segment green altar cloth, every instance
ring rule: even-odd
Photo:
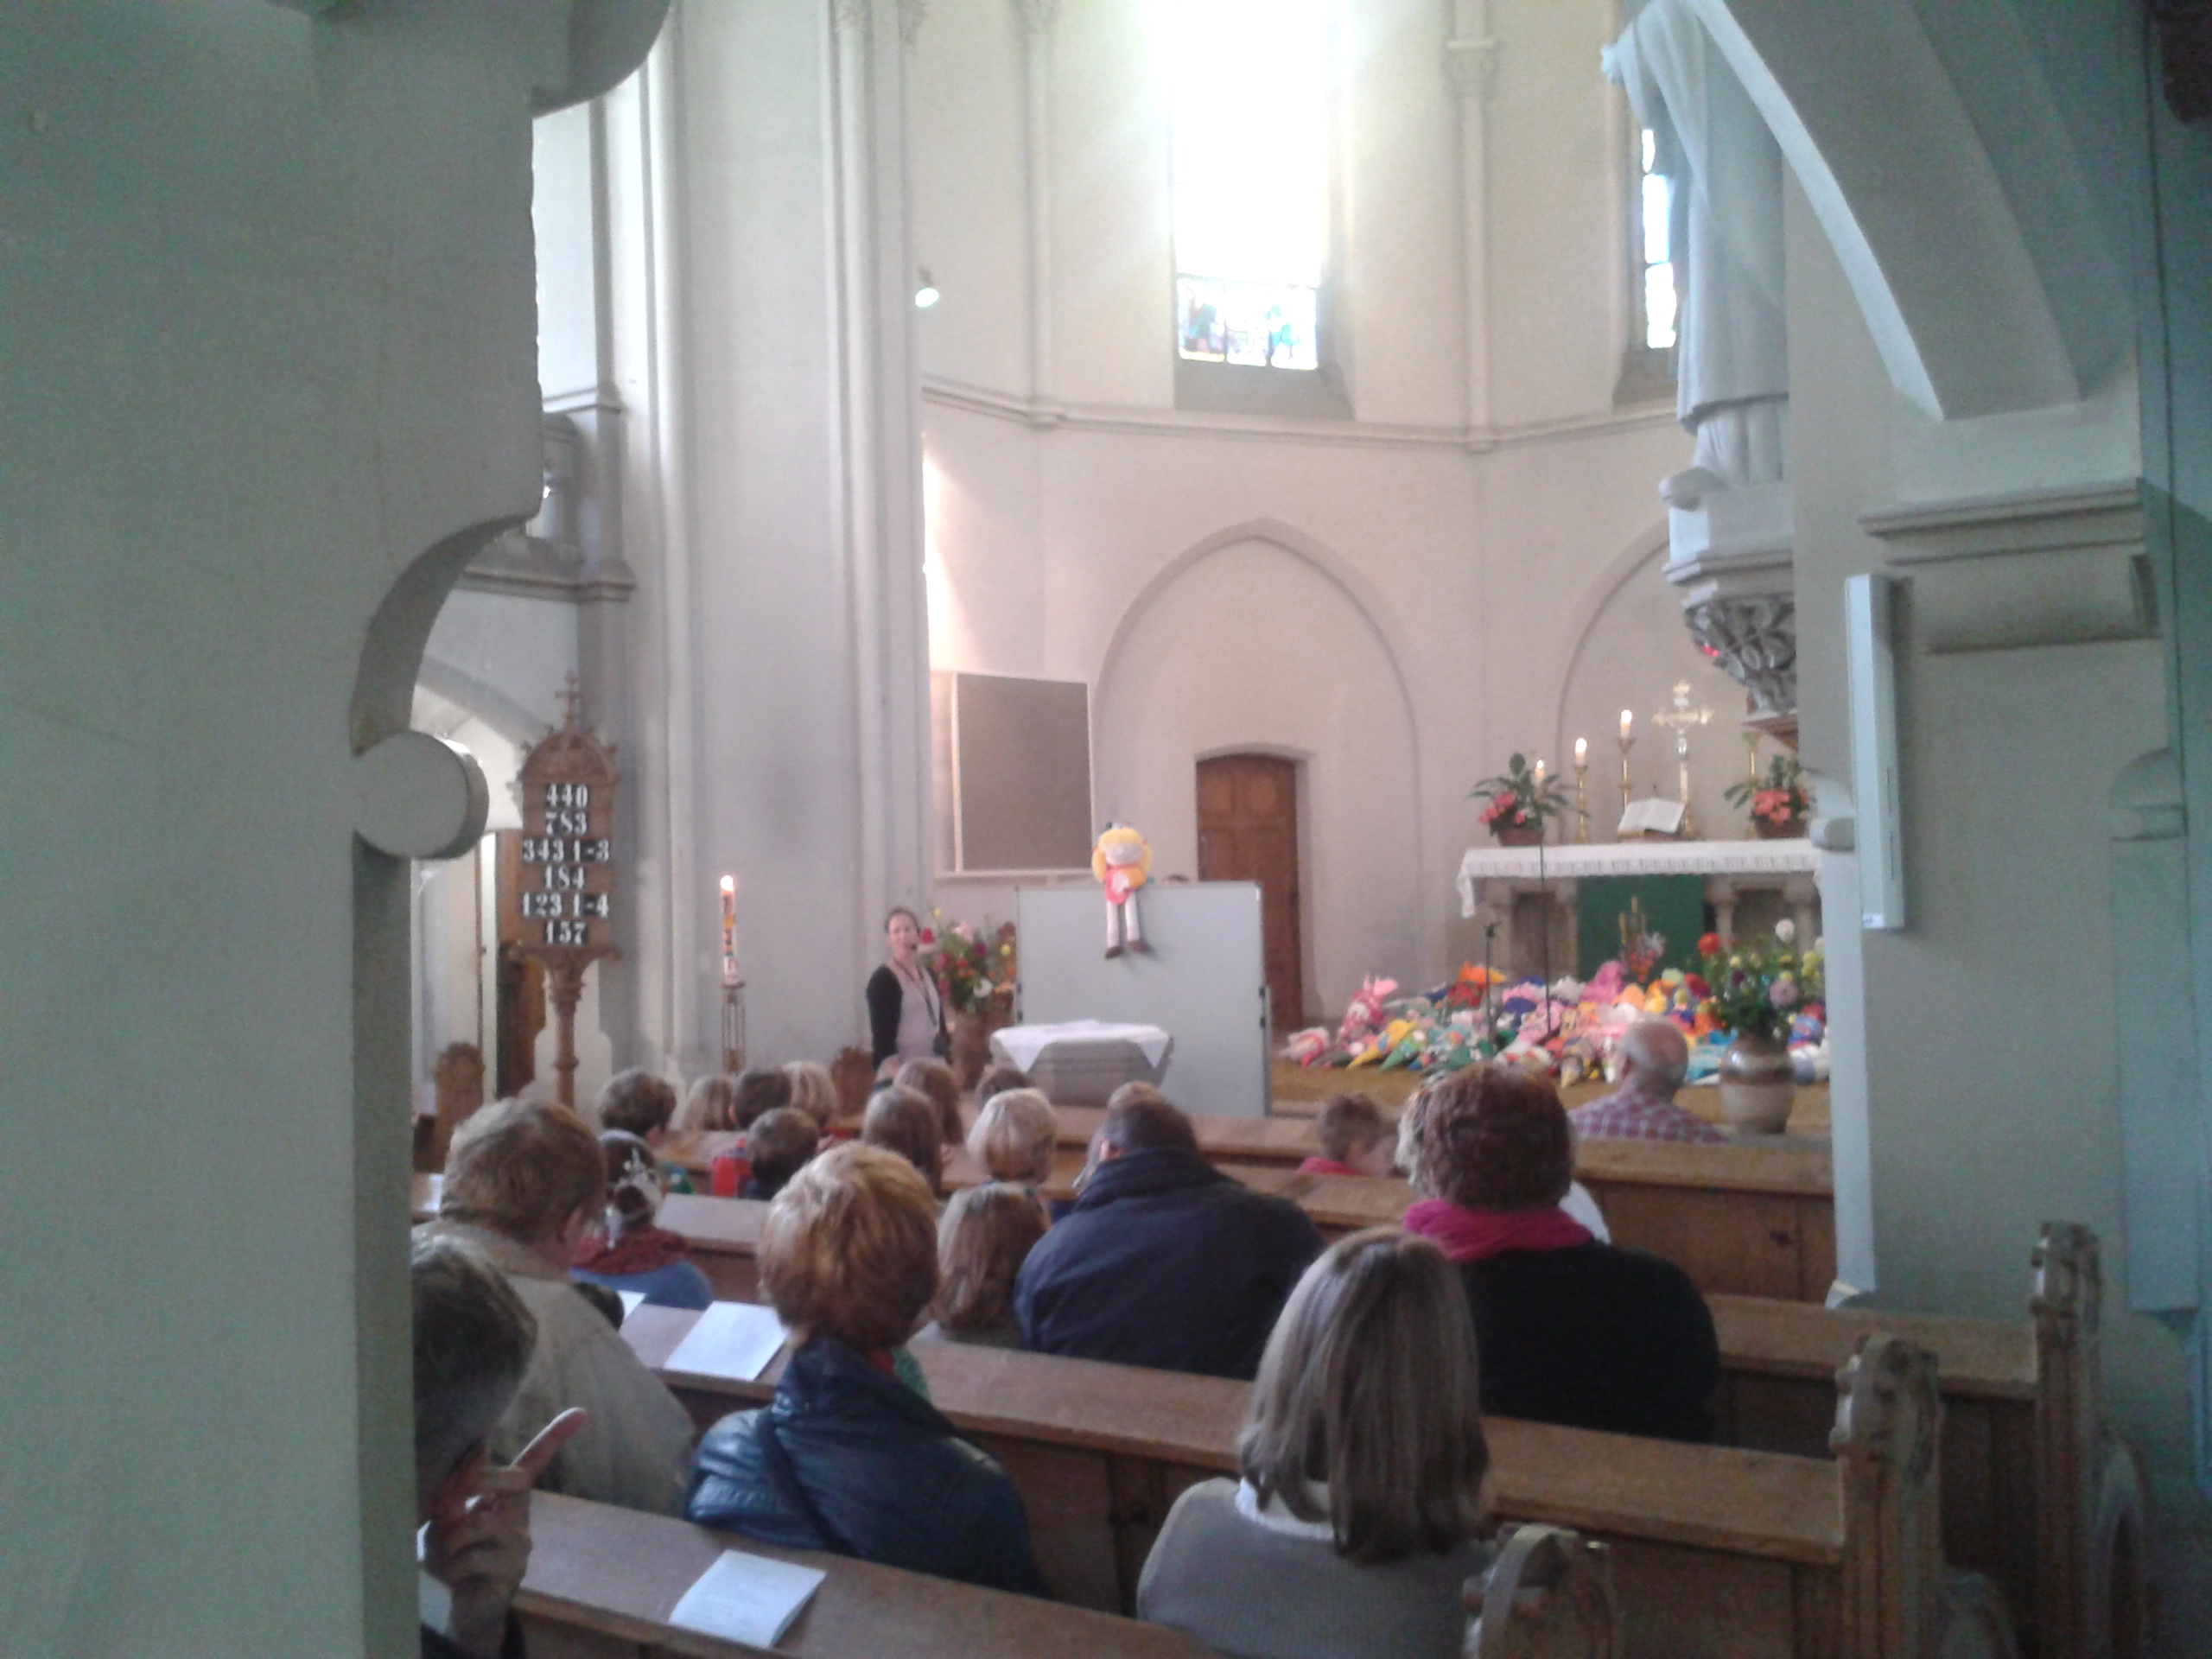
[[[1632,899],[1640,902],[1646,929],[1662,935],[1666,942],[1659,966],[1694,969],[1698,964],[1696,941],[1706,930],[1703,877],[1693,875],[1581,877],[1576,884],[1577,977],[1587,980],[1605,962],[1620,956],[1622,920],[1629,912]]]

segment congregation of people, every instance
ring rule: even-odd
[[[1711,1313],[1683,1271],[1653,1255],[1613,1246],[1573,1177],[1577,1135],[1659,1134],[1681,1070],[1662,1032],[1637,1028],[1618,1096],[1570,1117],[1548,1080],[1496,1063],[1433,1080],[1395,1118],[1364,1095],[1338,1096],[1320,1114],[1315,1174],[1406,1175],[1415,1195],[1402,1224],[1325,1243],[1297,1204],[1244,1185],[1203,1158],[1191,1117],[1149,1084],[1126,1084],[1109,1103],[1069,1202],[1046,1203],[1060,1128],[1051,1100],[1008,1067],[980,1080],[971,1124],[949,1067],[893,1045],[855,1122],[823,1067],[809,1063],[696,1082],[680,1107],[667,1082],[635,1071],[616,1076],[596,1103],[600,1128],[549,1103],[507,1099],[483,1108],[453,1135],[435,1217],[418,1227],[415,1251],[417,1482],[426,1587],[423,1652],[512,1659],[518,1635],[506,1609],[527,1560],[530,1487],[688,1518],[772,1546],[821,1550],[1028,1595],[1048,1595],[1013,1481],[933,1406],[916,1347],[964,1343],[1254,1382],[1237,1479],[1202,1482],[1177,1499],[1143,1567],[1136,1611],[1227,1653],[1263,1659],[1458,1653],[1465,1618],[1459,1588],[1487,1560],[1485,1414],[1681,1440],[1706,1440],[1719,1361]],[[686,1410],[620,1336],[623,1291],[666,1308],[704,1309],[714,1293],[658,1211],[683,1176],[659,1155],[672,1132],[735,1131],[737,1147],[714,1162],[715,1192],[769,1200],[756,1252],[760,1291],[790,1334],[772,1402],[696,1433]],[[946,1156],[959,1145],[987,1178],[945,1198]]]

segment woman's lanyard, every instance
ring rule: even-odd
[[[943,1020],[940,998],[931,975],[920,968],[918,962],[912,980],[908,980],[906,970],[894,963],[893,969],[904,983],[912,983],[921,992],[923,1003],[933,1029],[942,1025]]]

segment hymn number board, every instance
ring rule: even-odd
[[[527,878],[518,897],[524,938],[544,946],[585,947],[609,943],[603,929],[594,938],[594,924],[611,920],[611,868],[613,842],[602,821],[612,814],[593,810],[594,789],[589,783],[549,783],[543,785],[535,834],[526,825],[518,851]]]
[[[514,879],[508,887],[512,908],[501,931],[530,955],[581,962],[614,952],[613,915],[616,839],[614,810],[617,775],[609,750],[592,734],[572,722],[535,745],[521,765],[517,785],[524,824],[514,842]]]

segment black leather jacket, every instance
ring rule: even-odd
[[[686,1506],[688,1519],[786,1548],[821,1549],[974,1584],[1042,1596],[1051,1594],[1033,1559],[1021,1499],[1003,1471],[920,1396],[841,1341],[817,1336],[793,1354],[770,1407],[725,1417],[706,1433],[697,1449]]]

